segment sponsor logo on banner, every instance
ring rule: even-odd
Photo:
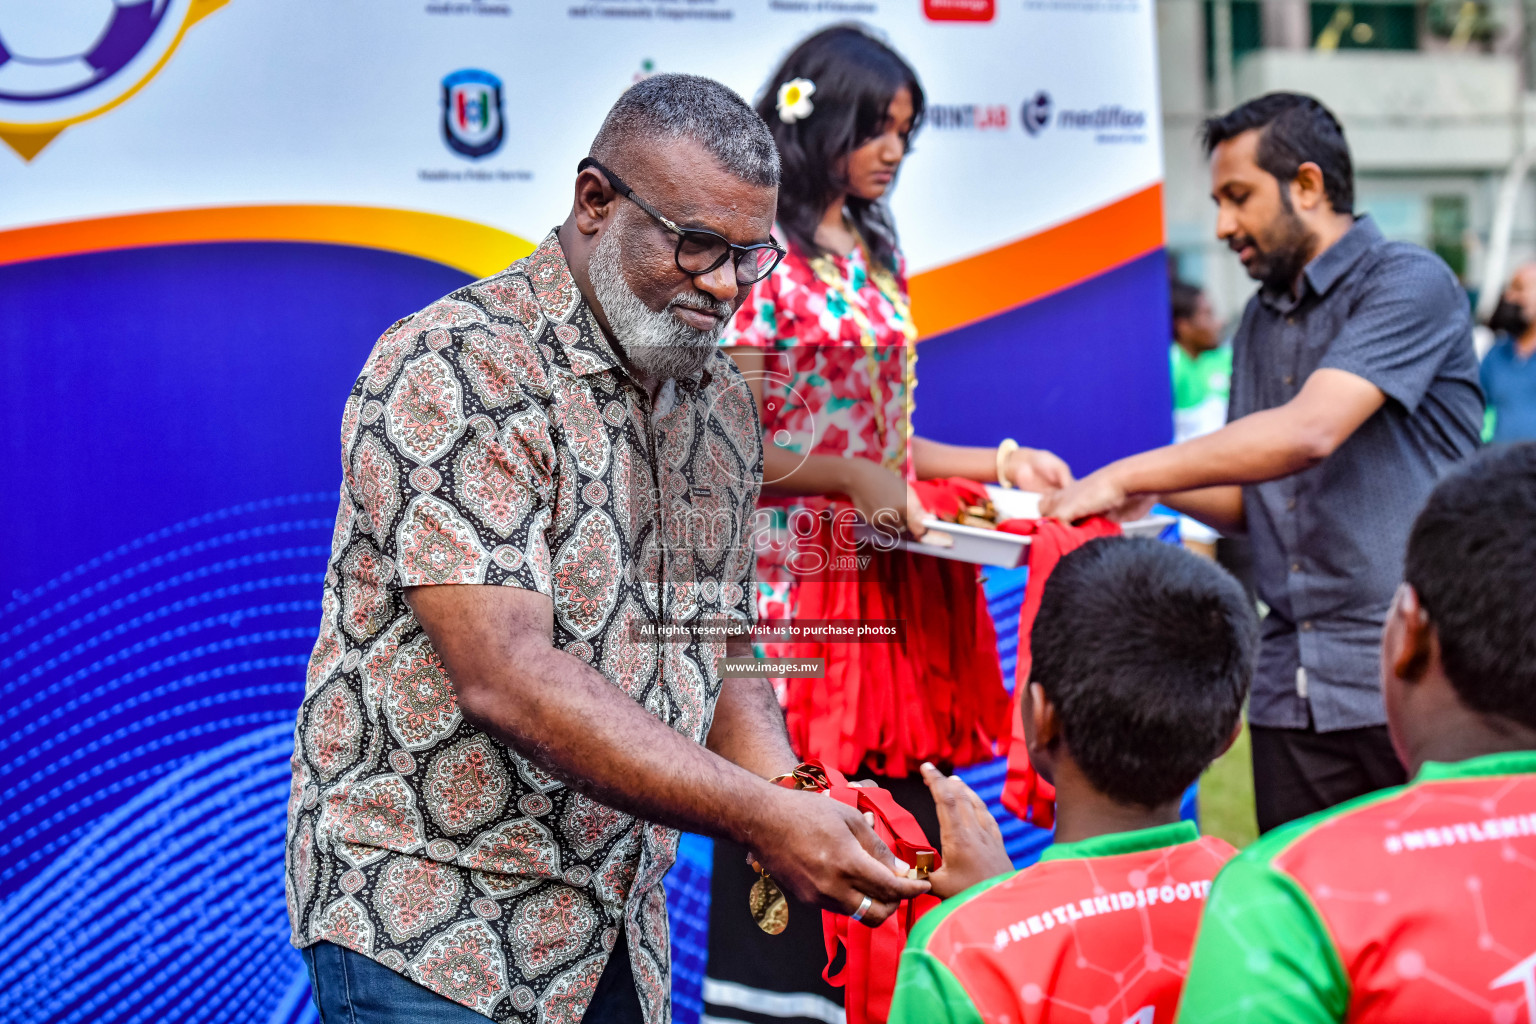
[[[464,69],[449,74],[442,80],[443,133],[446,144],[455,152],[472,159],[479,159],[494,153],[504,142],[504,121],[502,83],[498,77],[482,70]]]
[[[1146,110],[1126,107],[1116,104],[1105,104],[1090,108],[1057,107],[1049,91],[1041,90],[1025,101],[1021,107],[1020,120],[1025,131],[1032,136],[1038,136],[1054,123],[1057,131],[1075,131],[1092,132],[1097,143],[1145,143],[1148,117]]]
[[[934,104],[927,107],[924,117],[924,125],[939,130],[982,131],[1008,129],[1011,108],[1006,104]]]
[[[1049,93],[1042,90],[1024,102],[1021,109],[1020,121],[1025,131],[1032,136],[1037,135],[1049,125],[1052,111],[1052,100]]]
[[[223,5],[228,0],[3,0],[0,4],[0,138],[28,162],[69,126],[94,118],[129,99],[161,71],[191,25]]]
[[[943,21],[991,22],[995,16],[995,0],[923,0],[924,13],[929,20]]]

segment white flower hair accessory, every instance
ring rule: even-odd
[[[777,110],[779,118],[786,124],[791,124],[809,117],[815,108],[810,98],[816,90],[814,82],[804,78],[796,78],[781,84],[777,93]]]

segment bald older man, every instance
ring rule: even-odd
[[[1526,263],[1515,271],[1488,326],[1502,334],[1481,362],[1480,375],[1491,422],[1490,440],[1497,442],[1536,440],[1536,354],[1536,263]]]
[[[760,486],[760,433],[753,398],[715,342],[750,288],[783,254],[771,235],[780,166],[768,128],[735,94],[709,79],[661,74],[632,87],[613,107],[576,175],[572,213],[530,256],[396,324],[376,345],[344,409],[345,482],[323,602],[324,617],[296,730],[286,866],[294,944],[303,949],[323,1021],[352,1023],[457,1021],[666,1021],[670,1011],[668,923],[661,880],[674,860],[679,828],[732,839],[756,851],[775,879],[798,896],[875,924],[927,884],[904,879],[860,815],[839,803],[765,781],[795,767],[778,705],[765,679],[719,678],[716,657],[750,649],[703,627],[753,618],[753,552],[746,533]],[[655,639],[656,625],[693,627],[674,639]]]

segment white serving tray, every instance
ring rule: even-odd
[[[895,545],[902,549],[936,557],[1004,568],[1015,568],[1025,563],[1032,538],[988,529],[957,524],[930,517],[924,520],[925,534],[919,539],[904,537]],[[987,485],[987,491],[1001,519],[1038,517],[1041,494]],[[1155,515],[1120,524],[1126,536],[1156,536],[1176,520],[1172,516]],[[860,527],[861,533],[874,534],[868,527]]]

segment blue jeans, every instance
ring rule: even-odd
[[[325,941],[301,949],[310,977],[314,999],[322,1024],[484,1024],[487,1018],[428,989],[361,954]],[[630,968],[626,941],[621,937],[601,978],[583,1020],[592,1024],[644,1024]]]

